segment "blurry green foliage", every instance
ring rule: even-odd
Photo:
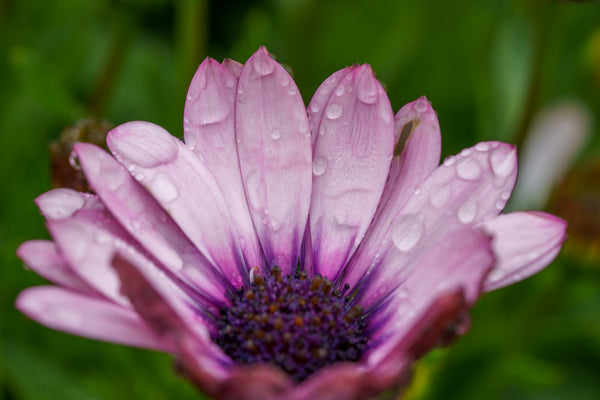
[[[306,103],[322,80],[338,69],[354,63],[370,63],[386,87],[395,110],[425,93],[437,110],[444,135],[444,155],[452,154],[480,140],[498,139],[518,142],[533,112],[548,101],[574,96],[596,112],[600,109],[600,7],[597,1],[577,3],[534,0],[398,1],[294,0],[228,1],[108,0],[86,1],[0,0],[0,397],[7,399],[126,399],[199,398],[194,389],[172,372],[169,356],[75,337],[38,326],[15,311],[12,303],[21,289],[44,282],[15,258],[15,249],[24,240],[48,237],[32,199],[49,188],[49,142],[56,139],[63,128],[93,113],[116,124],[135,119],[153,121],[181,137],[184,94],[195,68],[204,57],[246,59],[260,45],[266,45],[279,61],[290,65]],[[473,311],[473,330],[449,350],[435,351],[418,365],[415,385],[407,394],[409,399],[600,399],[600,265],[580,269],[577,256],[562,257],[543,273],[527,281],[486,296]],[[598,156],[600,147],[598,129],[587,154]]]

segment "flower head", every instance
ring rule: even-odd
[[[29,241],[17,251],[26,264],[56,285],[23,290],[16,303],[20,310],[42,324],[78,335],[173,353],[185,375],[211,396],[230,399],[362,399],[405,383],[411,363],[435,346],[446,344],[469,328],[468,310],[482,293],[519,281],[545,267],[554,259],[564,240],[565,222],[541,211],[500,214],[511,193],[517,175],[515,148],[500,142],[482,142],[439,164],[441,140],[437,116],[424,97],[404,106],[395,116],[386,94],[368,65],[352,66],[334,73],[321,85],[306,109],[291,75],[261,48],[244,64],[206,59],[195,74],[188,92],[184,116],[184,143],[150,122],[130,122],[114,128],[106,138],[112,155],[92,144],[78,143],[73,149],[94,194],[58,189],[43,194],[36,200],[54,241]]]

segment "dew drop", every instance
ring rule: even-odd
[[[477,203],[473,201],[468,201],[461,206],[457,212],[457,216],[460,222],[464,224],[470,223],[474,221],[477,214]]]
[[[83,169],[82,168],[80,164],[76,153],[74,151],[70,153],[69,158],[69,163],[71,166],[73,168],[78,171],[80,171]]]
[[[464,148],[466,149],[463,149],[460,153],[461,156],[466,157],[470,155],[471,155],[472,151],[472,150],[468,148]]]
[[[428,103],[426,99],[422,97],[415,101],[414,106],[414,110],[419,113],[423,113],[427,111],[428,107]]]
[[[443,165],[446,166],[451,166],[456,163],[456,158],[451,156],[449,157],[448,157],[443,161]]]
[[[432,192],[430,195],[430,201],[431,205],[438,209],[443,208],[446,204],[450,197],[450,191],[449,187],[444,185],[439,187],[437,191]]]
[[[313,162],[313,174],[316,176],[321,176],[326,172],[328,165],[327,159],[323,157],[316,157]]]
[[[324,134],[325,136],[326,130],[324,126],[323,126],[322,125],[319,129],[319,135],[323,136]]]
[[[151,187],[151,190],[155,198],[156,198],[161,202],[169,202],[173,201],[178,198],[179,194],[176,186],[168,176],[163,174],[157,174],[149,183]]]
[[[481,143],[476,144],[475,149],[478,151],[482,152],[486,152],[488,151],[490,147],[488,143],[483,142],[479,142]]]
[[[271,218],[269,224],[270,227],[273,232],[276,232],[280,230],[281,229],[281,225],[277,219],[273,218]]]
[[[414,248],[421,238],[423,233],[423,226],[421,221],[415,216],[405,216],[394,224],[392,234],[392,240],[397,249],[403,252],[406,252]]]
[[[511,193],[508,191],[504,192],[500,194],[501,199],[506,200],[508,200],[510,197]]]
[[[357,89],[357,96],[360,101],[366,104],[375,104],[378,99],[378,83],[372,74],[371,68],[367,67],[368,68],[363,68],[358,72],[356,85]]]
[[[245,185],[246,191],[250,205],[256,210],[260,210],[264,202],[262,200],[263,197],[261,189],[261,178],[260,171],[256,170],[252,171],[246,175],[246,179]]]
[[[481,168],[479,164],[475,160],[471,159],[463,159],[457,164],[456,169],[458,176],[464,179],[469,180],[475,180],[481,176]]]
[[[310,105],[310,109],[313,113],[317,113],[320,109],[320,105],[315,101],[312,101]]]
[[[339,84],[335,90],[335,95],[340,96],[342,96],[344,94],[345,90],[345,86],[340,84],[340,86]]]
[[[113,191],[117,191],[127,180],[128,175],[123,171],[119,169],[111,169],[104,171],[102,178],[106,183],[109,190]]]
[[[502,200],[497,200],[495,204],[496,209],[500,211],[502,211],[506,204],[506,202]]]
[[[332,103],[327,106],[327,107],[325,112],[327,117],[328,118],[333,120],[339,118],[342,114],[343,110],[341,105],[336,103]]]
[[[235,81],[233,78],[230,78],[226,80],[226,87],[228,88],[232,88],[234,87],[236,82]]]
[[[280,139],[281,135],[281,131],[278,129],[273,129],[273,130],[270,135],[271,139],[276,140]]]
[[[105,231],[101,230],[96,234],[95,238],[96,242],[100,244],[103,244],[111,242],[112,238],[112,236],[108,233]]]
[[[500,147],[492,152],[490,157],[490,161],[493,172],[497,175],[501,177],[505,177],[509,175],[514,171],[515,165],[514,153],[514,149],[509,149],[505,147]]]
[[[264,76],[268,75],[274,72],[274,64],[272,60],[268,55],[263,53],[259,53],[253,61],[253,65],[255,70],[259,75]]]
[[[292,96],[294,96],[298,93],[298,89],[297,89],[296,85],[289,85],[288,88],[288,94]]]

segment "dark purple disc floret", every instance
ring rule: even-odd
[[[283,276],[279,268],[275,267],[264,277],[256,274],[250,287],[242,288],[230,295],[231,306],[220,308],[220,319],[216,322],[217,332],[213,339],[234,361],[243,364],[268,363],[277,365],[289,374],[295,381],[300,382],[321,368],[338,361],[357,361],[362,355],[367,345],[368,339],[365,334],[365,323],[362,307],[354,304],[350,295],[345,295],[347,287],[340,291],[325,277],[318,275],[310,279],[304,271]]]

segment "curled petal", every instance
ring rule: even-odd
[[[457,336],[465,333],[469,327],[469,317],[468,313],[469,307],[465,300],[462,288],[455,291],[440,295],[415,321],[408,332],[398,340],[391,344],[385,353],[381,353],[381,358],[372,357],[368,358],[369,369],[373,374],[382,378],[388,376],[390,380],[396,377],[407,377],[411,363],[436,347],[449,345]],[[389,387],[390,385],[381,387]]]
[[[49,220],[59,220],[69,218],[76,212],[82,209],[94,209],[103,208],[102,204],[96,196],[90,194],[78,192],[74,190],[66,188],[57,188],[44,193],[36,198],[35,202],[44,217]]]
[[[253,222],[269,266],[278,265],[286,274],[296,267],[307,219],[311,192],[311,149],[310,136],[305,108],[295,83],[286,70],[269,56],[265,48],[261,48],[247,61],[241,73],[237,91],[235,111],[236,115],[236,131],[241,172]]]
[[[369,65],[363,65],[352,70],[340,81],[324,105],[324,112],[319,123],[313,158],[313,183],[310,219],[314,267],[315,272],[334,278],[355,250],[362,239],[372,219],[380,199],[388,172],[393,149],[394,130],[392,109],[384,90],[374,76]]]
[[[96,212],[80,213],[75,217],[62,220],[52,220],[47,222],[47,227],[61,252],[71,267],[82,280],[96,291],[112,301],[125,307],[129,306],[128,300],[119,293],[119,282],[118,278],[110,266],[110,261],[114,250],[118,243],[133,243],[123,233],[120,227],[105,210],[96,210]]]
[[[21,292],[16,302],[17,308],[29,317],[46,326],[76,335],[132,346],[154,349],[168,352],[173,350],[157,337],[134,311],[117,305],[100,298],[89,297],[83,294],[52,286],[43,286],[27,289]]]
[[[371,338],[377,344],[367,358],[370,364],[377,364],[397,342],[401,341],[432,304],[441,296],[460,290],[465,300],[465,305],[470,307],[478,298],[485,278],[495,263],[495,258],[491,248],[491,238],[479,229],[465,227],[447,235],[434,246],[421,261],[406,281],[394,292],[386,303],[381,305],[371,324],[372,333]]]
[[[217,300],[224,300],[223,292],[226,285],[222,276],[199,251],[167,213],[147,191],[131,177],[128,171],[104,150],[90,144],[78,143],[74,148],[87,179],[104,204],[127,232],[172,273],[200,289],[206,294]]]
[[[158,337],[174,349],[175,355],[180,352],[181,342],[187,337],[194,341],[196,345],[201,347],[203,353],[209,356],[214,361],[214,365],[220,365],[220,370],[214,373],[223,372],[226,364],[231,361],[210,338],[206,323],[202,316],[202,311],[196,308],[192,299],[177,286],[172,284],[168,278],[150,262],[136,252],[125,250],[116,254],[112,261],[113,266],[118,274],[121,281],[121,292],[128,297],[134,308]]]
[[[494,237],[493,248],[498,259],[497,264],[486,280],[484,290],[491,291],[522,280],[538,272],[547,266],[557,255],[565,239],[566,221],[552,215],[541,212],[513,212],[515,213],[504,214],[492,219],[483,222],[482,227]]]
[[[232,217],[232,229],[236,230],[239,242],[241,243],[246,265],[253,266],[262,266],[263,260],[261,248],[256,235],[245,197],[241,176],[235,137],[235,126],[234,109],[236,88],[238,81],[236,77],[214,60],[207,58],[198,69],[189,88],[184,113],[184,136],[186,144],[196,153],[213,174]]]
[[[191,241],[215,267],[220,268],[224,275],[234,283],[240,285],[247,274],[229,212],[218,185],[211,173],[199,157],[159,126],[143,122],[131,122],[118,126],[107,135],[107,143],[115,156],[131,173],[138,182],[145,186]]]
[[[24,262],[27,266],[46,279],[61,286],[78,291],[94,294],[97,292],[91,287],[72,269],[59,251],[55,243],[50,241],[42,240],[27,241],[18,247],[17,254]]]

